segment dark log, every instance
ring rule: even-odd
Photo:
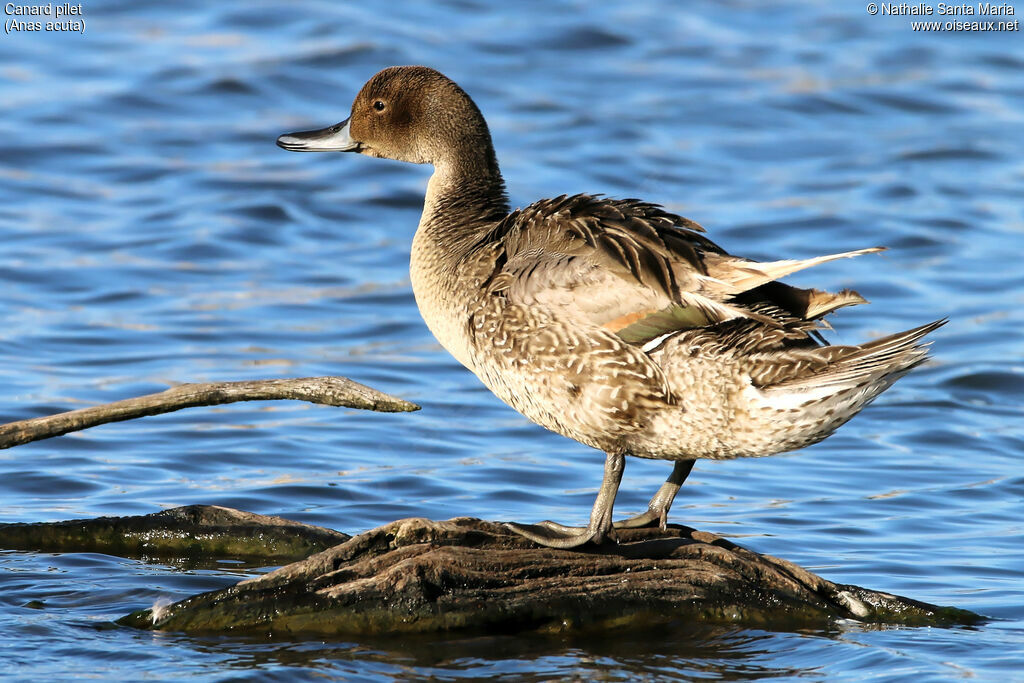
[[[117,623],[147,629],[192,632],[260,632],[265,634],[322,636],[387,634],[469,630],[475,633],[532,630],[558,632],[582,628],[641,627],[693,622],[729,623],[772,628],[826,628],[838,620],[885,624],[944,626],[982,622],[985,618],[964,610],[932,605],[854,586],[834,584],[784,560],[754,553],[720,537],[682,527],[617,531],[620,543],[565,551],[539,547],[495,523],[460,517],[447,522],[411,519],[392,522],[296,563],[227,588],[128,615]]]
[[[0,549],[62,552],[96,552],[130,558],[165,558],[192,566],[206,564],[213,565],[219,560],[228,559],[246,561],[264,566],[299,560],[348,540],[350,536],[341,532],[275,517],[256,514],[218,506],[191,505],[142,516],[111,517],[43,523],[16,523],[0,524]]]
[[[314,377],[310,378],[276,379],[226,382],[181,384],[161,392],[92,407],[0,425],[0,448],[6,448],[57,436],[103,424],[170,412],[191,407],[217,405],[242,401],[273,400],[300,400],[320,404],[386,412],[406,412],[418,410],[419,406],[342,377]]]

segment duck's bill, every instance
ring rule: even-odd
[[[355,141],[350,137],[349,122],[350,118],[324,129],[290,133],[282,135],[277,139],[277,145],[286,150],[302,152],[327,152],[331,151],[344,152],[357,152],[361,150],[361,143]]]

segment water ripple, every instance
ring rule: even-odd
[[[887,254],[837,262],[790,279],[801,287],[855,288],[873,302],[836,315],[834,342],[855,342],[948,315],[953,322],[934,337],[934,362],[910,374],[834,437],[802,453],[759,460],[699,463],[673,509],[673,518],[737,538],[754,549],[803,563],[827,577],[967,608],[1003,619],[980,629],[875,629],[847,623],[826,632],[782,633],[676,624],[670,631],[539,637],[470,637],[322,643],[138,634],[108,627],[109,619],[156,602],[228,585],[256,568],[139,562],[100,556],[0,552],[0,657],[23,678],[60,678],[87,671],[103,677],[222,678],[226,676],[547,680],[564,679],[822,678],[1008,679],[1024,668],[1021,525],[1023,280],[1020,269],[1024,78],[1016,33],[918,35],[899,17],[871,17],[860,8],[795,3],[591,4],[526,2],[497,10],[488,3],[460,0],[436,4],[399,2],[387,11],[345,3],[216,5],[107,2],[88,6],[85,35],[10,35],[0,42],[0,136],[0,330],[4,417],[15,420],[161,390],[176,382],[340,373],[423,404],[420,413],[396,416],[284,403],[238,405],[145,418],[0,452],[0,517],[7,522],[146,513],[175,504],[224,504],[355,532],[403,516],[585,521],[600,479],[602,455],[536,428],[497,401],[440,349],[418,317],[406,269],[428,169],[339,155],[288,155],[272,144],[280,132],[329,125],[345,117],[353,94],[370,74],[389,64],[428,63],[457,78],[487,115],[515,206],[566,192],[646,197],[701,222],[730,251],[765,260],[886,244]],[[620,512],[641,510],[670,469],[666,462],[630,461],[618,503]]]

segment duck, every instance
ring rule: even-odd
[[[925,337],[948,321],[944,319],[857,345],[828,345],[821,331],[832,328],[824,317],[842,307],[868,303],[858,292],[798,288],[779,281],[787,275],[835,260],[883,251],[879,246],[811,258],[760,262],[731,254],[711,240],[702,226],[649,201],[592,194],[561,195],[512,210],[487,124],[475,101],[451,79],[427,66],[394,66],[374,74],[355,96],[348,118],[327,128],[283,134],[276,141],[282,149],[299,152],[345,152],[433,166],[411,251],[410,278],[416,304],[429,330],[443,347],[504,402],[536,424],[605,453],[603,478],[586,526],[567,526],[549,520],[535,524],[507,522],[507,529],[545,547],[566,549],[616,540],[616,528],[665,527],[674,498],[697,460],[761,457],[803,448],[825,439],[929,355]],[[612,512],[627,456],[670,461],[674,467],[643,513],[615,522]]]

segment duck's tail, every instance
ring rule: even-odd
[[[772,389],[826,388],[847,389],[858,387],[872,387],[883,381],[887,382],[886,387],[928,358],[927,350],[930,343],[919,343],[922,338],[947,323],[948,319],[941,319],[925,325],[857,346],[832,346],[815,349],[806,353],[822,356],[825,363],[806,373],[775,384]]]
[[[778,354],[774,360],[762,364],[752,376],[762,406],[781,415],[797,415],[794,419],[816,434],[809,442],[820,440],[842,425],[909,371],[928,359],[928,343],[920,343],[924,337],[945,324],[948,320],[942,319],[916,328],[895,334],[859,346],[827,346],[810,349],[796,349]]]

